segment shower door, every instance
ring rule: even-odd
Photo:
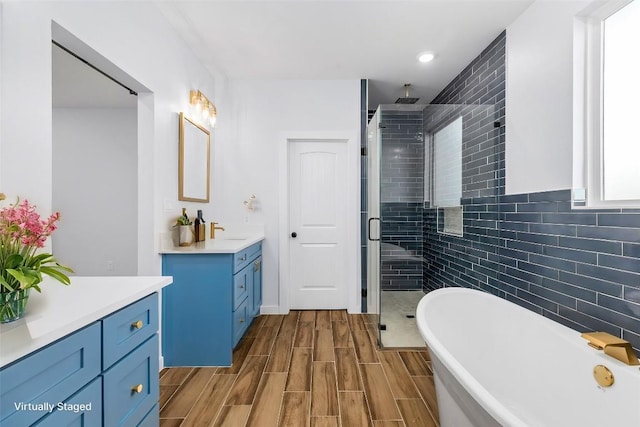
[[[379,122],[380,111],[378,109],[370,121],[367,130],[367,179],[368,183],[367,192],[367,210],[368,214],[367,225],[367,304],[368,313],[379,316],[376,323],[379,323],[380,303],[379,295],[380,289],[380,186],[379,181],[380,177],[379,168],[380,157]]]
[[[483,272],[488,270],[483,264],[492,265],[490,255],[478,259],[477,253],[495,254],[501,249],[497,197],[504,185],[503,170],[504,134],[501,122],[504,112],[490,104],[381,105],[368,125],[368,247],[368,261],[369,311],[377,314],[379,321],[379,344],[383,347],[423,347],[424,343],[417,329],[415,315],[417,304],[426,292],[446,286],[485,287],[492,281]]]
[[[368,125],[368,192],[367,244],[368,276],[368,312],[377,314],[379,327],[378,339],[380,347],[418,347],[424,345],[417,332],[414,316],[416,303],[423,296],[422,287],[422,216],[424,197],[424,144],[422,129],[422,112],[424,105],[381,105]]]

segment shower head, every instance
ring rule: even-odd
[[[415,104],[419,99],[420,98],[413,97],[409,97],[409,88],[411,85],[410,83],[406,83],[405,85],[404,83],[405,92],[405,96],[397,99],[395,102],[397,104]]]
[[[400,97],[402,98],[398,98],[395,102],[395,104],[416,104],[419,99],[420,98],[408,97]]]

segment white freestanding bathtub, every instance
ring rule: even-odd
[[[545,427],[640,426],[640,370],[638,366],[629,366],[587,345],[578,332],[491,294],[475,290],[459,288],[445,288],[428,293],[419,303],[416,316],[418,327],[430,351],[433,364],[441,427],[528,426]],[[599,387],[592,374],[595,365],[605,365],[614,375],[614,384],[607,388]]]

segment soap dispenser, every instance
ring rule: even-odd
[[[197,216],[194,222],[195,225],[194,229],[195,233],[195,242],[206,241],[206,223],[203,217],[202,210],[197,210]]]

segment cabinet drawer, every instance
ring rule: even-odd
[[[239,271],[247,265],[256,257],[260,254],[261,250],[261,241],[235,254],[233,258],[234,272],[235,273]]]
[[[137,426],[157,402],[159,386],[158,381],[159,364],[158,357],[158,337],[155,335],[133,352],[110,368],[104,375],[103,381],[104,387],[103,403],[104,413],[104,426]]]
[[[251,282],[253,278],[252,273],[249,268],[249,265],[234,275],[233,282],[233,299],[234,303],[233,307],[234,311],[247,297]]]
[[[233,346],[235,347],[236,345],[242,337],[247,328],[250,321],[249,315],[247,307],[247,299],[234,311],[233,316]]]
[[[108,369],[111,365],[124,356],[158,331],[158,295],[155,293],[130,305],[107,317],[102,321],[103,329],[103,369]]]
[[[92,382],[62,404],[54,403],[56,407],[55,411],[36,424],[39,427],[52,427],[69,426],[92,427],[101,425],[102,421],[102,378],[98,377]]]
[[[47,411],[17,410],[15,404],[26,403],[38,404],[47,402],[55,405],[59,402],[63,402],[100,373],[100,356],[101,352],[100,323],[94,324],[60,340],[24,358],[0,371],[0,424],[4,427],[30,425],[47,414]]]

